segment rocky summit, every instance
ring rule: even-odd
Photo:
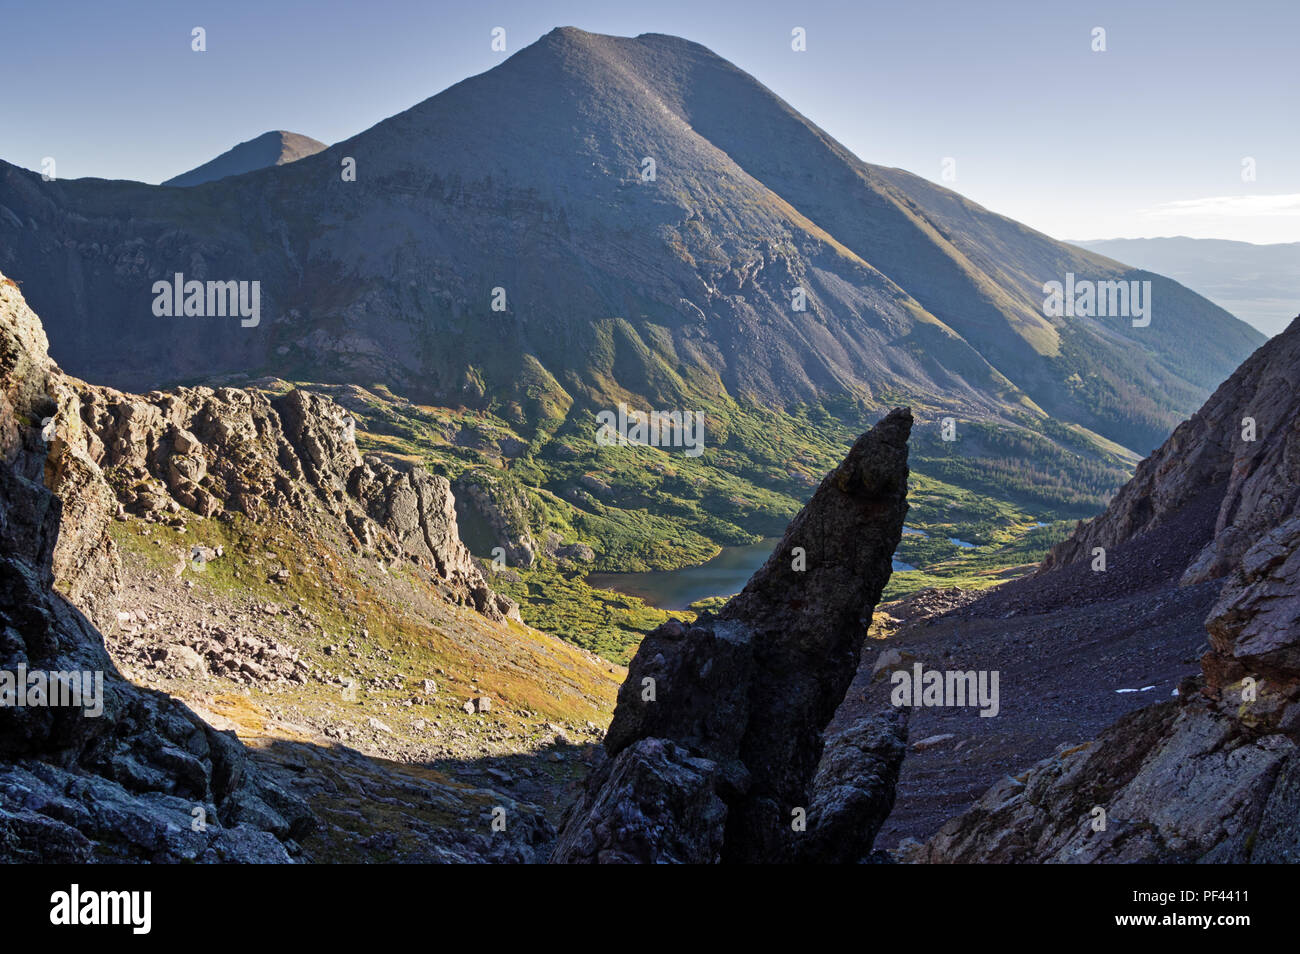
[[[286,131],[271,131],[237,145],[221,155],[193,169],[164,181],[163,186],[189,187],[265,168],[279,166],[313,155],[327,148],[325,144],[306,136]]]
[[[830,847],[834,828],[853,830],[864,855],[892,802],[892,783],[904,749],[889,730],[884,739],[837,736],[823,758],[823,733],[853,677],[872,612],[889,577],[907,510],[907,442],[912,423],[910,411],[896,410],[860,438],[792,522],[768,561],[716,616],[705,613],[691,626],[669,621],[643,640],[630,667],[604,744],[610,760],[590,778],[584,798],[574,807],[552,857],[559,862],[780,862],[819,856],[804,840]],[[870,779],[871,795],[846,798],[830,792],[865,774]],[[881,758],[857,762],[844,752],[880,752]]]

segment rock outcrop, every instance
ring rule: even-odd
[[[492,591],[458,535],[454,501],[448,480],[416,466],[401,470],[374,456],[360,457],[355,441],[355,422],[346,411],[327,397],[295,389],[278,396],[260,390],[196,387],[137,396],[72,381],[75,395],[55,420],[60,433],[103,473],[127,513],[147,519],[184,522],[184,510],[205,517],[240,515],[259,522],[274,514],[281,519],[304,520],[319,513],[348,531],[353,545],[388,561],[407,560],[431,575],[447,601],[472,607],[494,621],[517,616],[517,605]]]
[[[473,469],[461,474],[452,485],[459,509],[467,513],[471,508],[490,530],[494,543],[504,550],[506,565],[513,567],[532,567],[539,554],[540,548],[531,531],[528,518],[530,502],[522,487],[484,469]]]
[[[1168,440],[1138,467],[1134,477],[1119,492],[1103,514],[1078,528],[1072,537],[1056,546],[1043,563],[1044,571],[1090,558],[1094,547],[1114,548],[1123,542],[1169,525],[1197,499],[1209,494],[1215,503],[1204,529],[1208,542],[1184,570],[1183,583],[1193,583],[1225,576],[1262,534],[1279,525],[1300,501],[1300,456],[1295,451],[1300,435],[1294,380],[1300,364],[1300,334],[1294,326],[1255,351],[1191,418],[1178,426]]]
[[[841,729],[827,732],[823,753],[811,786],[812,797],[807,816],[807,832],[797,840],[795,858],[807,863],[836,864],[856,863],[872,859],[873,844],[881,825],[893,809],[897,783],[907,744],[906,710],[867,715]]]
[[[1300,689],[1300,516],[1294,516],[1265,534],[1247,550],[1226,583],[1206,622],[1212,650],[1201,660],[1209,685],[1218,691],[1251,676],[1264,682],[1275,696],[1294,697]],[[1292,715],[1293,729],[1300,729],[1300,706]]]
[[[1202,675],[1184,680],[1176,699],[1128,714],[1090,743],[1063,748],[1022,775],[996,784],[969,811],[947,823],[913,858],[935,862],[1300,862],[1300,497],[1300,397],[1294,383],[1300,370],[1300,319],[1250,358],[1171,439],[1145,462],[1108,510],[1053,551],[1044,571],[1084,557],[1093,546],[1118,547],[1142,539],[1167,553],[1181,550],[1170,528],[1187,529],[1186,511],[1201,508],[1207,493],[1218,500],[1211,536],[1180,571],[1185,585],[1223,577],[1223,587],[1205,622],[1210,647],[1201,660]]]
[[[671,620],[645,638],[630,666],[604,746],[610,758],[590,779],[584,796],[568,816],[552,859],[558,862],[773,862],[816,859],[800,840],[820,845],[827,833],[815,830],[817,818],[855,818],[870,835],[892,803],[892,784],[903,750],[863,729],[844,744],[878,753],[883,765],[868,759],[861,767],[880,781],[878,794],[845,795],[849,783],[838,756],[824,768],[825,796],[810,789],[824,750],[822,736],[855,673],[871,613],[887,581],[907,510],[907,442],[913,420],[908,410],[895,410],[861,438],[790,524],[780,544],[746,587],[715,616],[705,613],[690,627]]]
[[[79,424],[77,391],[48,358],[44,333],[12,283],[0,277],[0,696],[0,858],[11,861],[290,861],[289,848],[314,824],[303,803],[255,772],[234,734],[218,732],[170,696],[134,687],[118,675],[95,625],[62,594],[78,594],[94,604],[94,591],[111,583],[117,556],[105,532],[114,509],[114,496],[85,450],[89,436]]]

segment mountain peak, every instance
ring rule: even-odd
[[[573,42],[586,42],[593,38],[605,38],[609,35],[593,33],[574,26],[557,26],[540,39],[548,39],[553,38]]]
[[[1095,282],[1133,278],[1121,264],[1052,240],[907,173],[866,164],[749,74],[698,44],[659,33],[617,38],[562,25],[489,70],[453,85],[339,144],[362,172],[348,184],[323,153],[274,172],[279,151],[258,160],[265,168],[221,184],[224,199],[197,214],[175,189],[158,189],[134,217],[131,229],[157,252],[130,282],[109,267],[91,273],[87,289],[67,282],[69,264],[51,256],[43,244],[69,226],[40,204],[17,174],[0,178],[0,228],[50,325],[57,358],[74,374],[133,389],[233,373],[302,374],[337,382],[361,376],[427,402],[529,403],[528,375],[541,374],[558,404],[597,411],[632,395],[650,407],[709,407],[728,396],[775,408],[845,397],[877,409],[891,399],[1024,431],[1051,417],[1083,429],[1062,434],[1061,460],[1107,460],[1105,477],[1089,477],[1091,499],[1123,478],[1114,463],[1153,448],[1263,337],[1171,281],[1151,277],[1160,311],[1150,331],[1117,314],[1060,320],[1044,314],[1042,285],[1071,273]],[[263,332],[233,337],[220,323],[162,323],[140,306],[158,277],[191,271],[198,255],[214,273],[257,276],[269,319]],[[96,233],[105,257],[126,255],[122,224],[91,195],[123,187],[85,184],[68,199],[96,222],[78,227],[75,245]],[[255,225],[233,214],[245,202],[266,211]],[[507,292],[505,311],[486,310],[494,288]],[[203,176],[245,173],[247,165]]]
[[[323,151],[326,145],[310,137],[283,130],[267,132],[242,143],[204,164],[161,183],[165,186],[189,187],[273,166],[283,165]]]

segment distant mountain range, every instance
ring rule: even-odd
[[[1133,266],[1166,275],[1193,289],[1269,336],[1280,334],[1300,307],[1300,243],[1259,245],[1243,242],[1212,239],[1180,237],[1078,241],[1074,244]]]
[[[194,169],[164,181],[161,185],[188,187],[268,167],[283,165],[323,151],[327,147],[317,140],[291,132],[271,131],[239,144],[212,160]]]
[[[658,408],[835,407],[859,421],[867,412],[906,402],[917,413],[919,461],[939,417],[993,423],[987,439],[1019,442],[1029,459],[1053,450],[1060,460],[1129,462],[1159,444],[1265,338],[1218,306],[1176,282],[1050,238],[904,171],[866,164],[746,73],[699,45],[662,34],[619,39],[561,27],[503,62],[345,141],[297,161],[183,189],[102,180],[44,181],[34,173],[0,162],[0,263],[46,320],[53,355],[71,373],[136,391],[181,382],[271,373],[295,381],[380,383],[427,404],[492,408],[543,433],[621,401]],[[152,287],[178,273],[187,279],[260,281],[262,320],[254,329],[226,318],[157,318]],[[1149,327],[1135,327],[1128,317],[1049,317],[1042,286],[1071,276],[1082,281],[1150,281],[1154,310]]]

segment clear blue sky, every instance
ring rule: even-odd
[[[286,129],[334,143],[504,59],[490,49],[490,30],[502,25],[513,53],[559,24],[610,34],[669,33],[699,41],[751,73],[867,161],[895,165],[940,182],[943,158],[956,159],[953,189],[1061,239],[1180,234],[1268,242],[1300,240],[1300,3],[1295,0],[1073,2],[1006,0],[1002,2],[695,0],[445,3],[438,0],[266,0],[8,3],[3,14],[6,90],[0,158],[34,170],[52,155],[60,178],[94,176],[159,182],[269,129]],[[789,33],[796,25],[807,29],[808,51],[792,52]],[[207,29],[207,53],[190,51],[190,30]],[[1106,28],[1107,52],[1092,52],[1091,30]],[[1242,158],[1255,159],[1257,180],[1242,182]]]

